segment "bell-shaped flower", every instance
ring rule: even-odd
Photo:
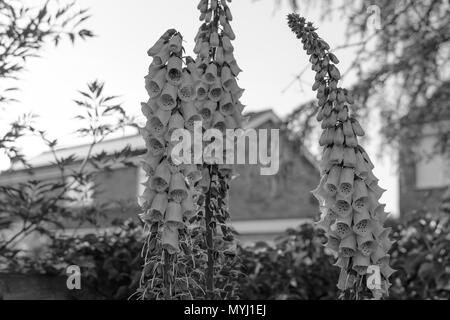
[[[154,175],[151,179],[151,187],[156,190],[156,191],[161,192],[165,191],[169,186],[170,181],[171,177],[171,173],[167,165],[167,161],[162,161],[157,167]]]
[[[158,106],[156,102],[156,99],[149,99],[149,101],[147,102],[141,102],[141,111],[147,119],[153,116],[156,111],[158,108]]]
[[[220,101],[223,96],[224,91],[222,87],[222,83],[221,83],[220,79],[216,79],[214,83],[211,85],[210,90],[208,94],[208,98],[212,101],[216,102]]]
[[[176,30],[174,29],[168,29],[157,41],[150,49],[148,49],[147,53],[149,56],[153,56],[157,54],[161,50],[164,45],[172,36],[172,35],[176,33]]]
[[[163,137],[154,135],[148,135],[146,139],[146,146],[149,151],[154,155],[160,155],[164,153],[166,143]]]
[[[174,112],[170,117],[169,122],[168,120],[167,135],[166,140],[171,141],[171,137],[174,130],[184,128],[184,119],[179,112]]]
[[[343,162],[344,166],[352,168],[355,168],[356,166],[356,154],[354,148],[345,147],[344,150],[344,157]]]
[[[202,120],[201,116],[199,115],[195,106],[193,102],[191,101],[187,101],[189,102],[182,102],[181,105],[182,112],[184,120],[185,120],[185,125],[184,123],[185,128],[191,131],[194,129],[194,123],[198,121],[199,122],[203,121]]]
[[[319,165],[319,167],[321,174],[328,171],[330,168],[332,164],[330,160],[332,147],[327,147],[325,148],[324,148],[321,159]]]
[[[175,254],[180,252],[179,242],[178,235],[178,230],[179,229],[168,226],[164,226],[161,237],[162,248],[166,250],[170,254]]]
[[[188,196],[187,189],[184,175],[179,172],[172,175],[170,182],[169,190],[169,194],[170,198],[179,203],[181,202]]]
[[[225,23],[223,26],[223,33],[228,36],[229,39],[231,40],[235,40],[236,37],[234,32],[232,28],[229,23]]]
[[[151,98],[157,97],[161,92],[166,82],[166,68],[162,68],[151,78],[148,76],[145,77],[145,87],[148,93]]]
[[[227,35],[223,35],[222,39],[223,49],[226,52],[233,52],[234,50],[234,48],[231,42],[229,37]]]
[[[365,133],[358,121],[356,119],[352,119],[351,124],[352,124],[353,132],[358,136],[364,136]]]
[[[348,120],[343,122],[343,132],[346,138],[347,137],[352,137],[354,134],[352,125],[350,120]]]
[[[185,217],[188,219],[195,215],[195,207],[193,197],[193,193],[192,191],[188,191],[188,196],[183,200],[181,204],[183,217]]]
[[[169,44],[167,43],[162,46],[160,51],[156,54],[153,56],[153,60],[152,63],[157,66],[163,66],[169,59],[170,55]]]
[[[333,164],[341,164],[343,160],[344,153],[344,149],[343,146],[333,145],[332,149],[331,147],[330,162]]]
[[[224,66],[221,70],[221,82],[223,87],[226,91],[230,91],[232,86],[235,81],[234,77],[232,76],[231,71],[227,66]]]
[[[196,187],[198,189],[202,192],[204,193],[208,192],[210,187],[211,179],[208,168],[203,168],[202,172],[202,176],[201,180],[198,183]]]
[[[335,165],[333,166],[332,166],[328,175],[328,177],[325,184],[325,190],[331,195],[335,195],[338,189],[339,181],[342,169],[341,166]]]
[[[338,194],[337,193],[336,200],[333,210],[340,216],[344,216],[351,213],[352,209],[350,201],[347,197],[343,197],[342,195]]]
[[[325,247],[329,249],[336,253],[339,251],[340,240],[339,238],[332,235],[328,235],[330,236],[327,236],[327,242],[325,245]]]
[[[368,191],[366,185],[364,181],[360,179],[355,179],[354,182],[354,191],[352,197],[352,201],[353,201],[352,205],[353,207],[356,211],[367,210],[368,208]]]
[[[180,85],[178,89],[178,97],[183,101],[190,101],[194,100],[196,96],[196,92],[193,80],[190,74],[186,69],[182,74],[182,80]]]
[[[211,32],[210,36],[209,41],[211,47],[218,47],[220,42],[219,39],[218,33],[216,31],[212,31],[214,32]]]
[[[200,48],[200,50],[199,54],[198,54],[200,58],[207,58],[209,57],[210,49],[209,43],[206,41],[202,41]]]
[[[190,186],[194,186],[195,184],[196,183],[202,179],[202,172],[198,169],[197,165],[193,164],[188,164],[184,166],[183,172]]]
[[[357,243],[359,251],[365,256],[369,257],[376,248],[377,243],[376,242],[371,233],[367,233],[362,235],[357,235]]]
[[[234,129],[238,128],[238,125],[236,121],[233,116],[228,115],[226,116],[225,117],[225,125],[227,129]]]
[[[178,54],[181,52],[182,48],[182,38],[180,34],[178,33],[177,32],[169,41],[169,48],[170,52],[177,54]]]
[[[165,212],[168,204],[168,200],[167,193],[163,192],[158,192],[155,196],[152,202],[152,204],[150,210],[151,219],[154,221],[162,221]]]
[[[212,116],[215,111],[217,107],[217,103],[210,100],[206,100],[201,106],[198,110],[199,113],[204,121],[208,122],[209,121],[212,119]]]
[[[166,78],[168,82],[175,86],[179,85],[182,79],[182,73],[183,71],[182,66],[182,62],[181,58],[176,55],[173,54],[169,59],[167,65],[167,69]]]
[[[162,157],[162,155],[156,155],[158,156],[153,155],[150,151],[147,151],[142,158],[142,162],[141,162],[143,170],[145,171],[148,176],[153,176],[157,167],[161,161]]]
[[[155,113],[147,122],[146,126],[151,133],[157,136],[161,136],[165,133],[166,127],[171,117],[171,112],[167,110],[164,110],[160,108]]]
[[[354,169],[348,167],[344,167],[341,171],[340,177],[339,180],[339,187],[338,189],[339,193],[345,197],[349,197],[352,193],[353,192],[354,174]]]
[[[224,51],[223,47],[219,46],[216,48],[215,55],[215,61],[220,65],[221,65],[225,62],[224,55]]]
[[[171,201],[169,201],[167,207],[164,219],[164,225],[173,228],[180,229],[184,227],[182,212],[182,209],[180,203]]]
[[[231,94],[227,92],[225,92],[222,96],[222,97],[219,103],[219,110],[224,116],[231,115],[233,114],[234,110],[234,104],[232,100]]]
[[[371,219],[368,210],[363,210],[359,211],[354,211],[353,222],[353,228],[354,232],[361,236],[366,235],[371,232]]]
[[[152,203],[157,193],[156,191],[147,186],[144,190],[144,192],[138,198],[138,203],[144,211],[150,209]]]
[[[345,145],[348,147],[354,148],[358,147],[358,141],[356,137],[356,136],[352,135],[354,136],[346,136],[345,139]]]
[[[333,141],[335,145],[343,145],[344,141],[344,137],[343,132],[341,127],[340,126],[336,128]]]
[[[356,251],[356,239],[355,234],[352,233],[340,241],[339,250],[341,257],[352,257],[355,255]]]
[[[217,71],[217,67],[215,63],[210,63],[205,71],[204,76],[204,80],[207,84],[211,85],[215,83],[218,78]]]
[[[366,274],[367,270],[367,268],[370,264],[370,257],[367,256],[362,254],[361,252],[357,252],[355,256],[353,258],[353,264],[352,269],[356,271],[359,275],[363,275]]]
[[[174,109],[177,105],[177,87],[167,82],[164,87],[158,100],[159,107],[164,110],[170,110]]]
[[[358,176],[364,179],[367,177],[369,170],[367,166],[367,162],[364,159],[360,151],[356,151],[356,164],[355,171]]]
[[[200,81],[201,82],[197,82],[194,88],[195,88],[196,98],[197,100],[201,101],[205,100],[208,96],[209,87],[210,86],[205,83]]]
[[[352,222],[352,214],[348,214],[343,216],[338,216],[334,225],[333,226],[332,231],[342,239],[348,236],[352,233],[353,233],[351,226]]]

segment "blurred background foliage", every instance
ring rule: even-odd
[[[306,223],[294,229],[289,229],[272,244],[260,242],[248,247],[239,247],[238,256],[241,261],[241,272],[246,275],[235,279],[233,285],[237,290],[237,296],[242,299],[337,299],[339,292],[336,286],[339,269],[333,265],[335,259],[323,245],[325,238],[320,230],[316,230],[312,224]],[[91,234],[76,236],[56,236],[47,250],[35,258],[21,257],[7,261],[7,271],[27,274],[64,275],[67,265],[77,264],[81,267],[83,291],[73,293],[68,291],[68,298],[79,299],[128,299],[138,287],[142,261],[140,255],[143,236],[141,227],[129,221],[122,222],[117,221],[115,231],[101,235]],[[402,223],[393,223],[393,238],[397,241],[390,253],[392,265],[397,271],[393,276],[389,299],[450,299],[450,226],[448,212],[438,217],[419,210],[409,220]],[[204,299],[200,290],[192,298]]]

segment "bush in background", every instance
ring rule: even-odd
[[[288,229],[272,246],[264,242],[259,242],[250,247],[239,248],[239,255],[244,266],[243,272],[249,276],[239,279],[240,299],[337,299],[340,293],[336,287],[339,268],[332,266],[334,259],[323,245],[325,239],[321,231],[315,230],[312,224],[304,224],[294,229]],[[82,284],[90,291],[82,296],[73,293],[71,298],[126,299],[132,295],[138,286],[142,261],[140,257],[142,234],[141,226],[128,221],[123,223],[116,223],[116,230],[100,235],[91,234],[80,236],[57,236],[43,255],[36,259],[21,257],[9,262],[7,271],[12,272],[59,275],[64,274],[67,266],[73,264],[79,265],[82,270]],[[397,241],[391,251],[392,266],[398,271],[393,275],[389,299],[450,299],[450,244],[449,215],[437,217],[423,211],[418,211],[403,223],[393,225],[393,236]]]

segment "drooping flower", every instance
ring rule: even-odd
[[[338,285],[339,289],[344,291],[358,284],[357,278],[365,275],[369,265],[379,265],[383,279],[381,288],[372,290],[373,297],[377,298],[382,294],[387,295],[390,284],[389,277],[393,271],[389,266],[389,250],[392,244],[389,238],[389,228],[382,228],[388,214],[384,210],[385,206],[378,201],[385,190],[379,187],[378,180],[373,173],[374,166],[365,150],[359,145],[357,137],[363,136],[364,132],[354,115],[349,114],[352,106],[355,102],[348,90],[338,87],[338,83],[341,78],[340,72],[336,65],[339,61],[335,55],[329,52],[330,46],[318,36],[315,27],[297,14],[289,14],[288,25],[301,41],[316,74],[312,90],[317,92],[319,110],[316,117],[323,131],[318,142],[323,149],[320,165],[321,182],[313,193],[319,201],[322,214],[318,226],[325,230],[328,241],[327,246],[338,254],[337,265],[341,270]]]

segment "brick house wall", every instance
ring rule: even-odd
[[[279,219],[286,219],[283,225],[279,225],[278,228],[284,228],[280,232],[293,223],[298,224],[298,219],[315,217],[318,211],[317,202],[311,195],[310,191],[319,183],[319,172],[309,154],[294,151],[291,144],[284,137],[280,135],[280,169],[277,175],[271,176],[260,176],[258,165],[237,165],[237,171],[240,175],[230,183],[230,210],[232,221],[247,221],[251,220],[268,221]],[[116,218],[137,220],[139,209],[137,205],[137,197],[143,191],[138,182],[145,181],[140,167],[122,167],[97,174],[95,183],[96,191],[93,195],[93,202],[115,204],[105,212],[106,219],[99,218],[100,226],[109,226],[112,220]],[[2,174],[2,183],[14,183],[21,180],[54,178],[58,177],[59,172],[56,167],[46,165],[35,166],[33,177],[23,170]],[[143,144],[143,140],[139,135],[132,138],[126,137],[114,143],[119,144],[125,141],[133,146],[141,155],[144,151],[138,143]],[[279,128],[279,121],[275,116],[258,123],[257,128]],[[63,151],[68,154],[72,151],[79,154],[84,154],[80,146]],[[251,119],[261,118],[261,114],[267,116],[267,111],[257,114],[252,114]],[[139,164],[139,158],[135,157],[134,162]],[[67,228],[73,227],[69,222]],[[263,222],[270,226],[271,222]],[[98,151],[102,151],[100,145]]]

